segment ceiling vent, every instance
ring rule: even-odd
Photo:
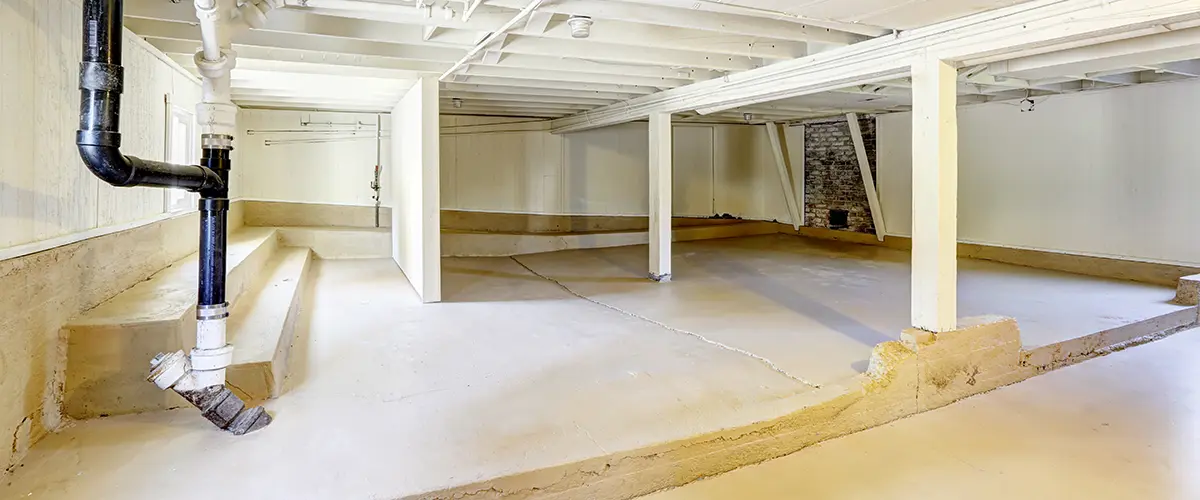
[[[580,39],[588,38],[590,36],[591,28],[593,21],[590,17],[585,16],[571,15],[567,22],[571,30],[571,34],[573,38]]]

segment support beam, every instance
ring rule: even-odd
[[[767,122],[765,126],[771,146],[785,200],[794,229],[799,229],[801,222],[795,194],[784,150],[784,141],[781,137],[779,126],[776,122]]]
[[[919,54],[934,54],[941,59],[967,62],[973,65],[999,61],[1032,51],[1040,53],[1057,51],[1100,41],[1143,36],[1150,30],[1169,30],[1200,19],[1200,0],[1111,0],[1101,3],[1091,0],[1034,0],[903,32],[903,36],[888,36],[826,51],[809,56],[665,91],[557,120],[553,125],[553,133],[573,132],[638,120],[653,112],[672,113],[704,108],[726,109],[902,78],[909,73],[913,58]]]
[[[957,320],[956,295],[957,266],[956,259],[957,223],[957,131],[955,86],[956,72],[952,64],[926,55],[913,63],[912,200],[912,322],[915,327],[934,332],[943,332],[955,329]]]
[[[671,115],[666,113],[654,113],[649,116],[649,244],[649,276],[653,281],[664,282],[670,281],[671,273],[672,217],[673,213],[672,196],[673,183],[672,178],[672,130]]]
[[[806,127],[803,123],[784,127],[784,143],[788,146],[786,151],[789,158],[789,163],[792,168],[792,173],[800,220],[799,224],[803,226],[807,225],[806,200],[806,151],[805,132]]]
[[[867,197],[876,234],[879,241],[883,241],[886,233],[885,223],[867,153],[856,113],[847,113],[846,116],[854,145],[864,188]]]

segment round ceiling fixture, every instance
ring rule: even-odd
[[[459,98],[453,98],[452,100],[452,104],[454,108],[461,108],[463,104],[463,101]]]
[[[573,15],[568,18],[567,23],[571,30],[571,34],[573,38],[580,39],[588,38],[590,36],[590,32],[593,21],[590,17],[586,16]]]

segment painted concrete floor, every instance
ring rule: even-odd
[[[238,438],[215,431],[191,409],[86,421],[42,441],[0,489],[0,498],[159,498],[168,490],[176,500],[210,498],[212,491],[194,487],[195,477],[221,477],[222,488],[246,498],[395,498],[594,457],[778,417],[811,402],[812,383],[844,379],[863,369],[873,344],[896,337],[907,321],[907,258],[903,253],[853,245],[843,248],[786,236],[678,244],[673,284],[645,282],[645,246],[506,258],[445,260],[443,304],[421,305],[394,264],[387,260],[317,261],[299,332],[287,395],[266,405],[278,418],[266,431]],[[1171,290],[965,260],[961,277],[963,312],[1015,314],[1021,322],[1086,334],[1105,326],[1159,314]],[[601,308],[530,272],[524,265],[610,306]]]
[[[1196,383],[1200,376],[1200,330],[1190,330],[1159,341],[1072,366],[933,411],[813,446],[788,456],[645,497],[640,500],[790,500],[807,498],[835,500],[893,500],[1126,499],[1187,500],[1200,498],[1200,387]]]
[[[819,385],[842,380],[864,371],[873,346],[895,338],[910,325],[910,253],[891,249],[783,235],[772,235],[675,244],[673,263],[673,282],[666,286],[646,281],[646,246],[560,252],[517,257],[523,263],[582,295],[730,346],[770,358],[782,371]],[[968,259],[959,259],[959,317],[995,314],[1017,318],[1025,348],[1052,344],[1183,309],[1168,302],[1175,296],[1172,288]]]

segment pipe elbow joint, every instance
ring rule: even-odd
[[[190,361],[181,350],[171,353],[161,353],[151,361],[152,370],[147,378],[163,390],[171,389],[202,411],[203,416],[219,428],[235,435],[241,435],[258,430],[270,424],[273,418],[263,407],[247,407],[244,401],[224,385],[198,386]]]
[[[120,153],[119,148],[113,146],[95,145],[79,143],[78,147],[81,158],[87,168],[99,178],[109,184],[116,187],[127,187],[133,185],[134,173],[134,168],[129,159]]]

